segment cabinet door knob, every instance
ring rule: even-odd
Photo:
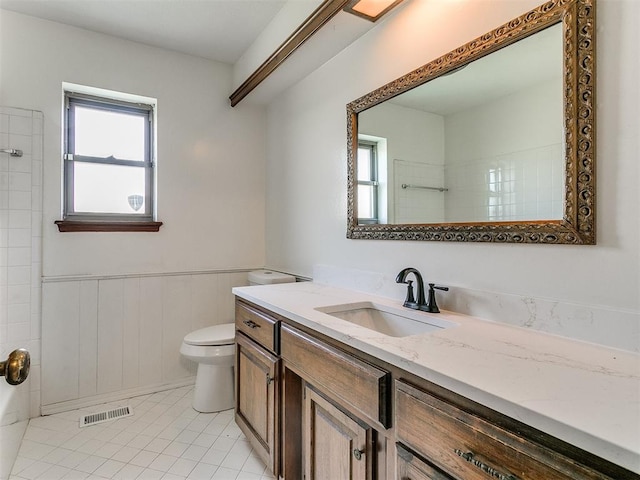
[[[359,461],[360,460],[361,460],[363,453],[364,455],[364,450],[354,449],[353,452],[354,458]]]

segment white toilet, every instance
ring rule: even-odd
[[[233,408],[234,404],[234,378],[233,367],[235,359],[235,323],[226,323],[197,330],[186,335],[181,345],[180,352],[185,358],[198,363],[192,408],[200,412],[216,412]],[[293,276],[265,270],[249,272],[249,285],[259,285],[295,282]]]
[[[235,347],[235,323],[227,323],[197,330],[186,335],[179,351],[185,358],[198,363],[192,406],[198,412],[216,412],[232,408],[234,403],[233,382],[233,370]]]

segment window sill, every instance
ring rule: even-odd
[[[151,222],[147,221],[143,222],[85,221],[77,221],[59,220],[54,222],[58,227],[59,232],[158,232],[163,223],[161,222]]]

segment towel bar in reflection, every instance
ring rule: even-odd
[[[442,192],[446,192],[450,189],[442,187],[434,187],[418,185],[415,185],[403,183],[401,186],[404,189],[421,189],[432,190]]]
[[[0,149],[0,153],[6,153],[13,157],[20,157],[23,155],[23,151],[18,149],[17,149],[3,148],[5,149]]]

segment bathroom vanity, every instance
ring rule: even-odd
[[[403,309],[401,302],[309,282],[261,287],[234,288],[236,298],[236,421],[256,451],[279,479],[375,479],[498,480],[640,479],[640,357],[635,354],[448,312],[430,314]],[[411,324],[422,331],[402,330],[402,323]]]

